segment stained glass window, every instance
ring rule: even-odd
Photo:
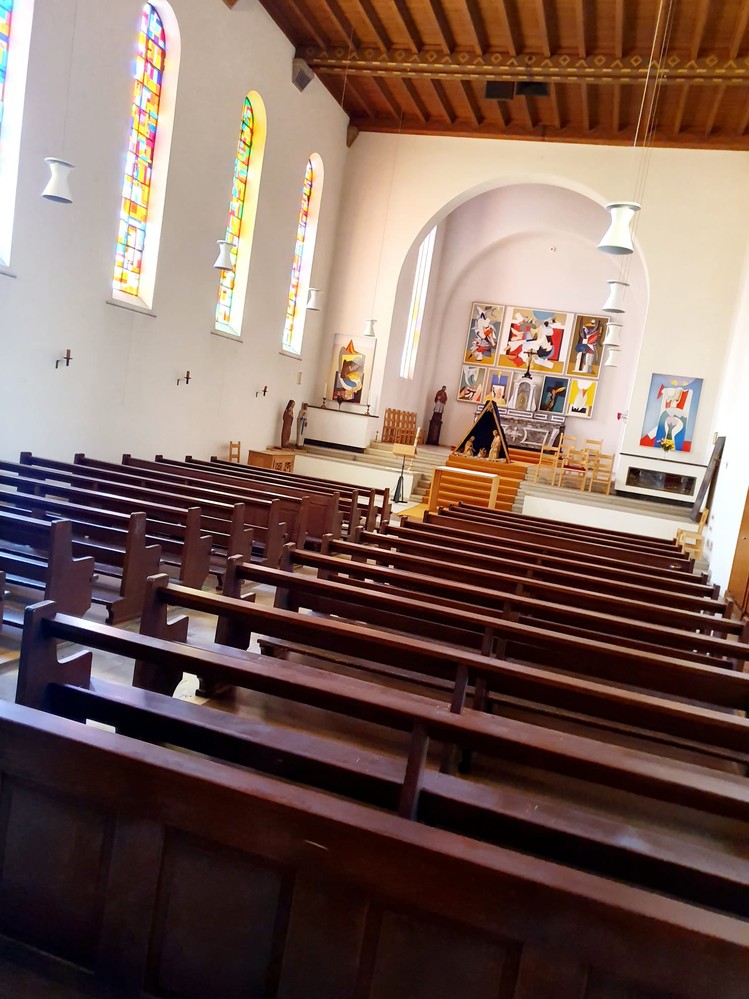
[[[130,140],[127,153],[113,282],[114,289],[124,294],[137,297],[139,293],[143,253],[145,242],[154,154],[157,132],[163,73],[166,53],[165,33],[162,21],[154,6],[146,4],[143,9],[137,43]]]
[[[235,161],[231,202],[225,240],[232,244],[231,251],[233,270],[222,270],[216,312],[216,325],[221,329],[229,329],[237,333],[240,323],[235,323],[232,330],[231,321],[239,243],[248,184],[250,162],[252,151],[255,126],[253,107],[249,97],[245,97],[242,120]]]
[[[436,230],[434,227],[424,239],[419,250],[410,305],[406,337],[401,360],[400,375],[403,378],[413,379],[427,295]]]
[[[2,126],[5,98],[5,83],[7,71],[13,4],[13,0],[0,0],[0,130]]]
[[[307,164],[304,180],[291,275],[283,339],[283,347],[296,353],[300,351],[301,343],[298,343],[299,337],[295,335],[299,321],[299,304],[300,280],[304,260],[306,236],[312,195],[315,178],[312,157]]]

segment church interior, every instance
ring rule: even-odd
[[[749,312],[749,0],[117,0],[0,0],[0,373],[6,417],[0,425],[0,995],[40,998],[327,999],[653,999],[745,996],[749,970],[749,467],[741,440],[749,349],[742,316]]]

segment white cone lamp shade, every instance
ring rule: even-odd
[[[603,252],[615,255],[631,254],[634,250],[630,228],[635,213],[640,210],[640,204],[633,202],[618,202],[605,205],[612,218],[609,227],[598,245],[599,249]]]
[[[219,253],[213,266],[217,269],[226,270],[233,270],[234,266],[231,254],[232,242],[225,240],[216,240],[219,249]]]
[[[321,307],[320,302],[321,290],[314,288],[310,288],[309,290],[306,308],[309,311],[320,311]]]
[[[50,170],[50,178],[42,194],[44,199],[58,203],[69,204],[73,201],[70,185],[70,174],[75,165],[58,158],[48,157],[44,159]]]
[[[607,349],[607,353],[604,362],[604,367],[619,367],[619,361],[620,349],[609,346]]]
[[[622,324],[610,322],[607,325],[607,331],[603,342],[604,346],[608,347],[621,348],[620,334],[621,335]]]
[[[376,336],[375,325],[378,320],[371,319],[366,321],[363,333],[364,336],[374,337]]]
[[[616,280],[609,280],[608,283],[610,287],[609,295],[606,302],[603,307],[602,311],[613,314],[621,314],[625,312],[624,301],[625,290],[629,287],[629,283]]]

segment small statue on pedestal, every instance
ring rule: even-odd
[[[443,385],[436,393],[434,399],[434,408],[432,416],[430,420],[429,429],[426,443],[429,445],[438,445],[442,426],[442,416],[447,400],[446,386]]]
[[[288,448],[291,436],[294,417],[294,412],[295,400],[289,400],[282,417],[281,441],[280,444],[282,450]]]
[[[306,402],[301,405],[299,414],[297,418],[297,428],[296,447],[300,449],[304,448],[304,442],[308,420],[307,413],[307,408],[308,404]]]

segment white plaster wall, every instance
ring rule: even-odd
[[[180,28],[182,53],[153,318],[108,305],[132,92],[132,67],[141,0],[78,0],[73,69],[66,114],[69,42],[76,0],[36,0],[29,69],[12,261],[16,279],[0,274],[0,379],[5,417],[0,425],[0,453],[10,457],[23,448],[64,457],[76,450],[112,457],[122,453],[223,453],[229,439],[241,439],[244,447],[263,447],[275,439],[282,410],[289,398],[312,400],[312,378],[320,351],[324,313],[309,314],[301,362],[279,353],[304,168],[311,151],[323,156],[325,179],[312,284],[327,287],[346,152],[346,117],[317,79],[301,94],[290,83],[293,48],[255,0],[240,0],[232,11],[221,3],[172,0]],[[226,223],[234,157],[244,95],[253,88],[262,95],[267,110],[268,134],[241,344],[210,334],[219,275],[212,266]],[[73,205],[61,206],[40,199],[47,175],[44,156],[61,154],[75,163]],[[75,359],[69,368],[54,369],[54,360],[69,347]],[[176,386],[177,376],[190,369],[191,384]],[[268,384],[268,395],[255,397],[255,391]]]

